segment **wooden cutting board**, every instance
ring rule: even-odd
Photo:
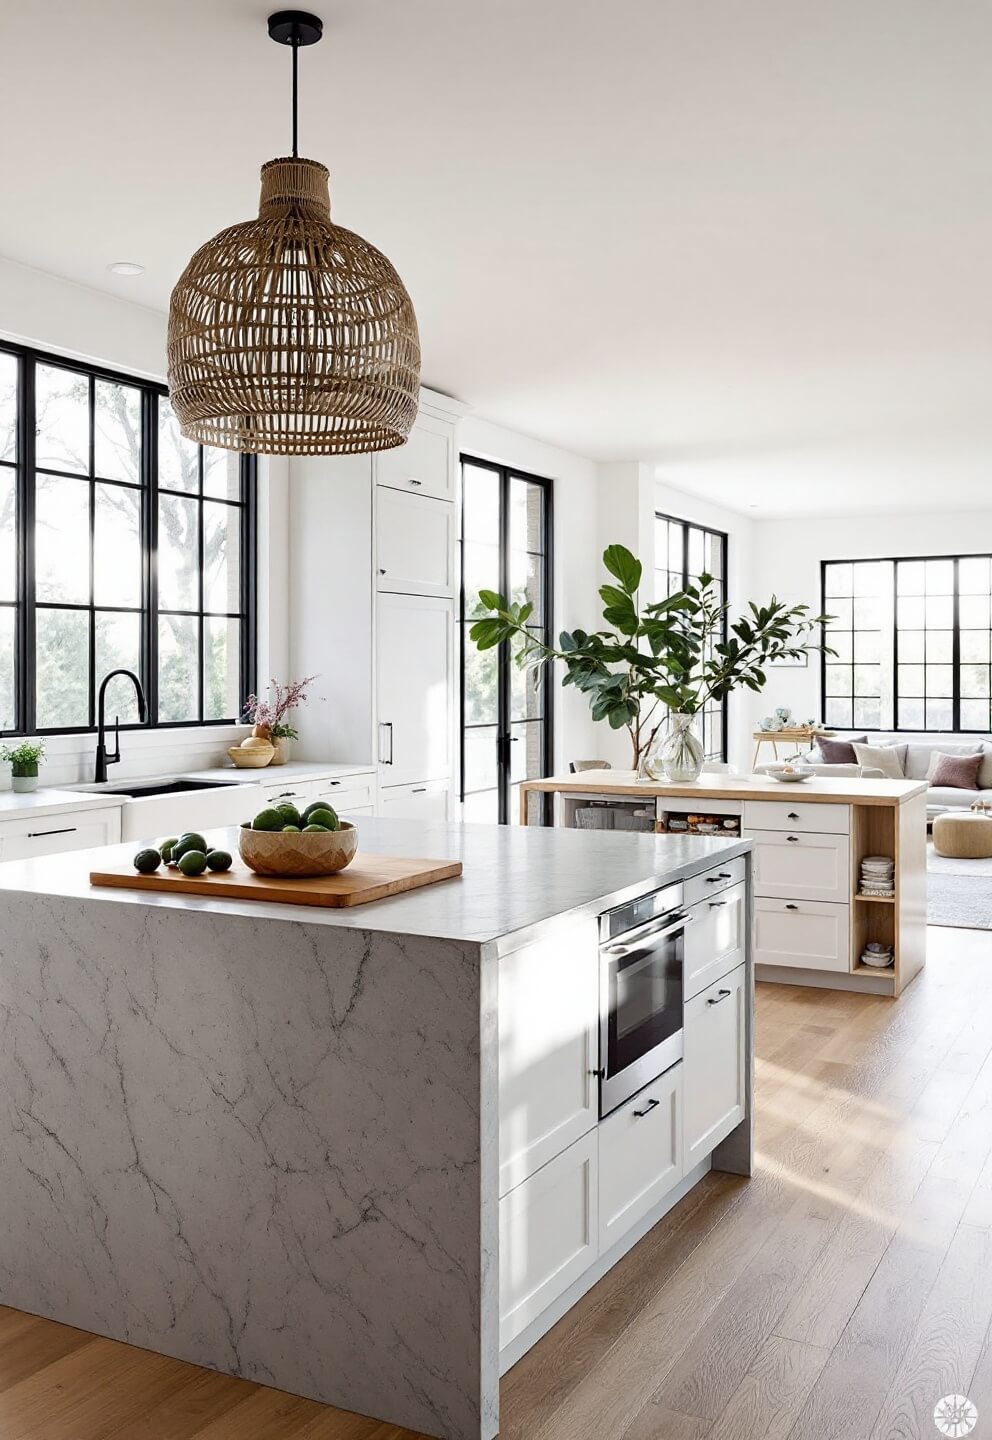
[[[236,858],[231,871],[222,874],[208,872],[200,877],[187,877],[177,870],[164,868],[151,875],[142,875],[128,865],[90,872],[90,885],[166,893],[172,893],[323,907],[353,907],[462,875],[462,862],[361,854],[346,869],[332,876],[307,878],[276,878],[257,875]]]

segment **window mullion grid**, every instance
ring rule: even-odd
[[[17,523],[18,555],[17,594],[19,598],[15,649],[15,723],[19,733],[32,734],[36,731],[35,660],[35,472],[36,442],[34,416],[35,408],[35,362],[31,357],[20,356],[17,455]]]
[[[204,532],[205,521],[204,498],[204,455],[203,446],[198,446],[198,469],[199,487],[198,510],[198,568],[197,585],[198,607],[197,629],[198,637],[198,674],[197,678],[198,718],[202,724],[204,717],[205,626],[204,613]]]
[[[88,436],[89,504],[88,508],[89,540],[89,625],[88,641],[89,703],[88,723],[92,730],[96,722],[96,623],[95,600],[95,527],[96,505],[95,462],[95,379],[91,373],[88,384]]]
[[[157,580],[155,563],[157,530],[158,394],[145,390],[142,394],[142,444],[139,475],[141,483],[140,537],[141,543],[141,591],[140,654],[143,684],[146,697],[146,725],[153,726],[158,723],[158,705]]]

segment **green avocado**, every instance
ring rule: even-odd
[[[304,823],[298,809],[291,802],[285,801],[279,804],[276,808],[284,819],[284,829],[288,826],[299,827]]]
[[[272,832],[281,831],[285,822],[281,812],[274,808],[266,808],[257,814],[251,823],[251,828],[258,831],[267,831]]]
[[[146,848],[136,854],[133,861],[134,868],[141,874],[152,874],[159,869],[162,862],[162,857],[158,849]]]
[[[191,851],[205,853],[208,847],[205,838],[197,832],[185,832],[172,845],[171,859],[177,862],[181,859],[183,855]]]
[[[157,842],[157,848],[163,861],[168,864],[172,858],[172,851],[178,840],[178,837],[168,837]]]
[[[282,833],[300,833],[301,827],[295,824],[287,824],[282,827]]]
[[[339,825],[338,817],[333,808],[326,804],[309,813],[306,823],[322,825],[325,829],[333,831],[338,829]]]
[[[208,869],[215,872],[225,872],[231,869],[233,863],[232,856],[226,851],[220,849],[210,850],[206,857],[206,864]]]
[[[330,833],[327,827],[317,823],[309,823],[303,827],[303,833]]]
[[[178,862],[178,867],[184,876],[195,877],[202,875],[206,869],[208,863],[206,854],[202,850],[190,849],[183,853]]]

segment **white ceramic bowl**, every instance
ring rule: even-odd
[[[782,767],[768,766],[765,772],[772,778],[782,783],[800,783],[813,777],[814,771],[810,768],[803,766],[793,766],[789,771]]]
[[[264,876],[301,878],[327,876],[346,868],[357,852],[357,830],[351,822],[341,821],[338,831],[312,833],[253,830],[249,824],[242,825],[239,834],[239,852],[246,865],[256,873]]]

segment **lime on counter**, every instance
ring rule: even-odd
[[[202,850],[191,849],[184,852],[179,858],[178,867],[183,874],[188,877],[196,877],[202,875],[207,867],[208,861],[207,856]]]
[[[162,856],[157,849],[147,848],[138,852],[135,856],[133,862],[134,867],[139,873],[149,875],[157,871],[162,862]]]

